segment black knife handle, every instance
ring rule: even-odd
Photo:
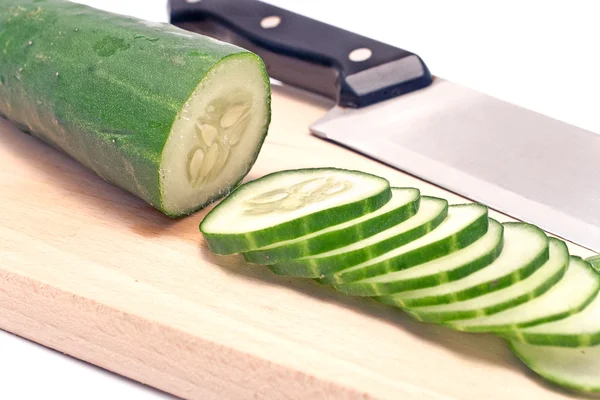
[[[432,76],[424,62],[416,54],[285,10],[257,0],[169,0],[171,24],[236,44],[256,53],[265,61],[269,75],[278,80],[335,99],[340,106],[356,108],[363,107],[431,85]],[[370,57],[360,61],[352,61],[349,54],[360,48],[364,54],[370,52]],[[361,51],[352,54],[358,56]]]

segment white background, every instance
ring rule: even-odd
[[[496,1],[366,0],[267,0],[271,3],[417,53],[423,58],[434,74],[581,127],[600,133],[600,115],[597,111],[600,105],[600,26],[598,22],[595,1],[551,1],[510,0]],[[0,331],[0,399],[12,400],[31,399],[156,399],[168,396]],[[90,5],[155,21],[167,21],[166,2],[161,0],[78,0]]]

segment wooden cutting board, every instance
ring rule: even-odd
[[[542,382],[519,363],[502,340],[486,335],[464,334],[414,321],[398,310],[368,299],[348,298],[310,280],[277,277],[265,268],[245,264],[239,256],[217,257],[209,253],[197,228],[205,211],[180,220],[170,220],[141,201],[108,184],[58,152],[0,121],[0,328],[181,397],[192,399],[436,399],[560,399],[576,397]],[[359,169],[384,176],[395,186],[416,186],[425,194],[446,197],[453,203],[465,202],[461,198],[309,134],[308,125],[326,112],[325,103],[275,87],[273,98],[273,123],[263,151],[247,179],[253,179],[277,170],[302,167],[330,166]],[[571,245],[573,253],[585,256],[590,253]],[[502,222],[509,218],[493,213]]]

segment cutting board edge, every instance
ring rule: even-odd
[[[6,271],[0,270],[0,281],[9,283],[6,290],[0,290],[0,329],[151,387],[189,400],[200,399],[246,398],[260,396],[271,396],[278,393],[288,399],[351,398],[369,399],[374,397],[367,394],[326,379],[309,374],[215,342],[200,338],[157,322],[148,320],[103,304],[99,302],[43,284],[29,277]],[[99,327],[120,329],[122,337],[120,341],[112,332],[104,330]],[[90,318],[78,318],[74,325],[72,318],[64,318],[72,314],[80,316],[87,314]],[[138,354],[148,354],[147,360],[139,359]],[[183,363],[173,364],[172,360],[186,359]],[[203,382],[200,375],[203,371],[208,378]],[[57,318],[56,310],[60,310],[61,317]],[[173,357],[172,351],[178,352],[179,356]],[[251,374],[247,371],[260,372]]]

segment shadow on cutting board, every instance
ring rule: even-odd
[[[277,275],[264,266],[246,263],[241,256],[220,256],[213,253],[203,245],[200,248],[201,256],[224,270],[228,273],[240,275],[264,285],[281,285],[319,299],[324,302],[333,303],[355,311],[368,314],[375,318],[395,325],[400,328],[435,344],[440,344],[462,355],[497,364],[505,365],[504,360],[498,360],[498,354],[506,353],[511,359],[510,352],[500,339],[488,335],[460,333],[440,326],[421,323],[413,319],[399,309],[378,302],[370,298],[365,298],[345,296],[327,285],[321,284],[315,280],[289,277]]]

